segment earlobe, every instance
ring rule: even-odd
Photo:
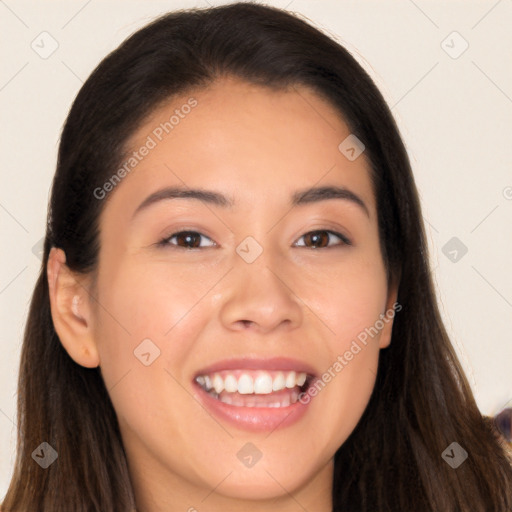
[[[54,326],[62,345],[74,361],[82,366],[92,368],[97,367],[100,363],[92,327],[92,314],[89,294],[86,288],[78,279],[77,275],[67,267],[64,250],[53,247],[50,252],[47,267],[47,274],[52,317]]]
[[[391,344],[392,331],[395,315],[401,308],[397,301],[398,291],[398,278],[390,284],[387,298],[386,311],[381,316],[383,326],[380,334],[379,343],[379,348],[386,348]]]

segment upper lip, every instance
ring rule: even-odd
[[[270,358],[252,357],[240,357],[222,360],[207,366],[198,371],[194,376],[194,378],[201,375],[206,375],[225,370],[245,369],[250,370],[286,370],[290,371],[303,372],[315,377],[317,376],[316,370],[309,364],[303,361],[286,357],[274,357]]]

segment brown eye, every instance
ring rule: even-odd
[[[318,230],[316,231],[312,231],[303,235],[305,242],[304,244],[299,244],[299,246],[304,246],[308,248],[328,248],[333,246],[332,244],[329,246],[330,237],[333,235],[342,241],[339,243],[333,245],[336,246],[351,245],[351,243],[346,237],[339,233],[328,230]]]
[[[201,237],[211,240],[207,237],[199,232],[191,231],[181,231],[176,233],[175,233],[161,241],[158,245],[165,246],[170,246],[174,248],[195,249],[199,249],[204,248],[200,246],[201,241]],[[172,239],[176,239],[176,243],[171,243]],[[215,243],[211,244],[215,246]]]
[[[296,245],[314,249],[321,249],[333,247],[337,247],[351,244],[350,240],[341,234],[330,230],[315,230],[307,233],[301,237],[305,240],[305,243]],[[165,238],[158,243],[159,246],[181,249],[203,249],[209,247],[216,246],[215,242],[207,246],[201,246],[201,236],[211,241],[210,238],[198,232],[190,230],[186,230],[174,233],[170,236]],[[341,243],[329,244],[333,236],[339,239]]]

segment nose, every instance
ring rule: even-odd
[[[268,333],[277,329],[296,329],[302,324],[304,304],[293,288],[298,288],[291,274],[276,264],[276,260],[271,258],[265,250],[257,260],[250,264],[239,258],[224,285],[221,302],[220,319],[227,329],[244,331],[250,329],[259,333]]]

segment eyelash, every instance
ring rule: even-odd
[[[182,230],[174,233],[170,236],[164,238],[157,243],[157,246],[161,247],[165,247],[175,249],[191,250],[204,249],[200,247],[186,248],[170,243],[170,240],[179,235],[188,234],[199,235],[208,238],[207,236],[199,232],[191,230]],[[315,249],[315,250],[324,249],[331,249],[329,248],[344,246],[344,245],[349,246],[353,244],[347,237],[340,233],[332,230],[324,229],[319,229],[317,230],[310,231],[301,236],[301,238],[307,235],[315,234],[320,233],[328,233],[334,235],[340,239],[342,243],[331,246],[324,247]],[[206,248],[214,247],[215,246],[210,246]],[[306,247],[304,245],[298,247]]]

